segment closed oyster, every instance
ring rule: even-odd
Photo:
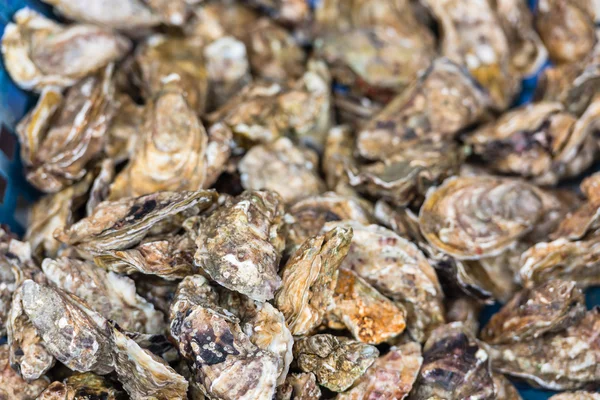
[[[311,372],[315,374],[320,385],[336,392],[342,392],[349,388],[356,380],[360,378],[375,361],[380,352],[373,346],[348,339],[327,334],[318,334],[313,336],[302,338],[296,341],[293,348],[295,361],[299,369],[305,372]]]
[[[337,228],[352,228],[353,232],[352,242],[348,254],[342,263],[342,267],[352,270],[383,294],[402,304],[407,312],[407,328],[411,336],[418,341],[424,341],[428,333],[437,326],[444,323],[444,314],[442,300],[443,294],[435,272],[423,254],[415,245],[391,231],[385,228],[375,225],[366,226],[354,221],[344,221],[326,223],[323,230],[327,231]]]
[[[22,88],[39,92],[48,87],[70,87],[81,79],[112,62],[120,59],[130,50],[131,44],[127,39],[109,30],[91,25],[75,24],[67,26],[61,25],[28,8],[23,8],[14,14],[15,23],[7,24],[2,40],[2,52],[6,69],[14,81]]]
[[[179,89],[184,95],[188,105],[199,115],[203,114],[206,108],[208,87],[207,73],[204,66],[203,51],[203,42],[192,38],[183,38],[157,34],[149,37],[136,49],[135,58],[135,63],[140,76],[142,91],[146,98],[151,98],[163,90],[166,85]]]
[[[488,352],[460,322],[456,322],[441,326],[434,330],[423,347],[423,364],[414,388],[409,398],[413,400],[437,398],[444,399],[495,399],[495,392]]]
[[[536,223],[543,217],[545,211],[541,190],[523,181],[482,176],[459,177],[446,180],[443,185],[429,193],[420,211],[419,221],[424,236],[433,247],[459,259],[475,259],[499,254],[512,245],[520,238],[532,231]]]
[[[155,310],[153,305],[149,303],[136,293],[135,282],[129,278],[118,275],[112,272],[108,272],[89,262],[62,257],[55,260],[45,259],[42,264],[42,268],[48,280],[60,288],[86,301],[93,309],[106,318],[115,321],[125,329],[138,332],[151,333],[162,333],[166,327],[163,320],[163,314],[159,311]]]
[[[332,309],[328,318],[346,327],[352,334],[355,339],[370,344],[379,344],[395,337],[402,333],[406,326],[405,316],[406,312],[403,308],[381,294],[353,271],[341,267],[332,301]],[[330,328],[336,328],[335,324],[330,324]]]
[[[125,197],[135,197],[161,191],[199,190],[203,187],[206,174],[205,154],[208,138],[205,130],[195,113],[186,101],[184,91],[165,89],[155,95],[146,107],[142,130],[143,134],[140,145],[127,165],[117,176],[110,189],[110,201]]]
[[[385,200],[396,205],[403,206],[413,203],[419,204],[429,189],[441,183],[445,178],[457,174],[460,166],[466,154],[464,150],[453,142],[436,142],[423,141],[382,161],[357,167],[353,166],[348,168],[349,184],[362,193]]]
[[[318,174],[318,154],[312,150],[304,147],[295,146],[290,139],[283,137],[274,142],[252,147],[239,163],[238,168],[240,172],[242,184],[245,189],[256,190],[265,189],[278,192],[286,204],[303,196],[317,195],[325,191],[325,185]]]
[[[491,3],[486,0],[426,0],[425,3],[438,21],[442,33],[441,50],[443,55],[460,64],[465,66],[471,74],[489,93],[495,108],[505,109],[510,105],[520,89],[520,76],[512,67],[512,59],[508,40],[499,19],[494,10]]]
[[[316,381],[316,376],[312,373],[294,373],[287,376],[284,384],[278,387],[275,399],[278,400],[319,400],[321,397],[321,391]]]
[[[496,400],[522,400],[522,399],[514,385],[503,375],[498,373],[493,373],[492,376],[496,398]]]
[[[26,233],[25,238],[31,245],[33,253],[41,258],[46,257],[55,257],[58,253],[61,243],[55,239],[53,235],[55,230],[71,225],[73,222],[73,216],[74,212],[82,203],[91,183],[92,174],[89,174],[76,184],[69,186],[56,193],[46,195],[32,205],[29,216],[29,222]]]
[[[281,286],[281,279],[277,274],[278,265],[285,245],[285,239],[283,235],[283,206],[281,197],[276,193],[268,191],[247,191],[222,206],[201,222],[196,240],[197,250],[195,256],[195,263],[218,283],[227,288],[244,294],[257,301],[265,301],[273,298],[276,290]]]
[[[283,135],[295,136],[305,143],[318,148],[322,147],[331,122],[329,76],[325,66],[320,62],[310,62],[307,72],[299,79],[289,85],[276,83],[258,82],[248,85],[236,96],[215,112],[209,115],[209,120],[213,122],[220,121],[229,127],[233,132],[237,142],[245,147],[249,147],[254,144],[271,142]]]
[[[537,6],[535,21],[538,32],[547,49],[551,59],[556,63],[567,63],[580,61],[591,51],[596,42],[594,18],[594,12],[591,0],[566,1],[562,0],[540,0]]]
[[[575,280],[581,288],[600,285],[600,245],[599,238],[596,234],[593,238],[571,242],[563,238],[548,243],[542,242],[536,244],[523,253],[521,260],[522,265],[518,275],[524,286],[530,288],[540,283],[547,282],[557,279]]]
[[[138,244],[153,230],[161,231],[168,227],[160,226],[161,221],[172,223],[174,218],[185,212],[195,214],[207,208],[216,201],[217,195],[214,191],[199,191],[195,192],[159,192],[135,198],[126,198],[116,201],[106,201],[98,205],[91,215],[70,226],[56,232],[56,239],[94,255],[101,255],[108,250],[122,250],[130,248]]]
[[[410,392],[417,377],[423,361],[421,353],[421,347],[418,343],[410,342],[396,347],[392,347],[386,355],[379,357],[359,380],[355,383],[351,389],[338,395],[335,400],[359,400],[376,398],[383,400],[401,400],[406,398]]]
[[[574,281],[553,280],[549,282],[530,289],[525,289],[516,294],[498,313],[494,314],[481,333],[481,338],[491,344],[502,344],[526,341],[537,338],[547,333],[560,331],[578,322],[585,314],[585,303],[583,294]]]
[[[484,160],[491,169],[501,173],[518,175],[542,185],[556,185],[560,180],[578,175],[590,166],[597,156],[598,148],[593,137],[595,126],[599,124],[600,112],[600,98],[597,98],[579,119],[567,112],[560,103],[542,102],[531,104],[505,114],[498,120],[480,128],[467,138],[467,143],[471,145],[474,153]]]
[[[13,400],[29,400],[38,399],[40,394],[48,385],[51,381],[46,377],[42,377],[38,379],[28,382],[21,377],[16,371],[12,369],[9,360],[9,346],[5,344],[0,346],[0,399]]]
[[[600,357],[600,347],[599,338],[597,333],[600,328],[600,310],[594,309],[587,312],[584,318],[577,323],[558,333],[544,335],[528,341],[492,346],[489,350],[494,369],[505,374],[525,379],[533,385],[552,390],[571,390],[584,387],[589,384],[596,384],[600,379],[599,361]]]
[[[92,373],[74,374],[67,378],[62,382],[55,381],[49,386],[44,391],[36,400],[83,400],[92,398],[96,398],[106,400],[118,400],[122,393],[107,379]]]
[[[87,171],[88,164],[103,147],[114,110],[111,103],[114,89],[112,80],[113,64],[94,75],[83,79],[68,91],[64,97],[53,88],[44,90],[36,107],[18,124],[17,131],[20,142],[25,144],[22,151],[24,163],[27,171],[26,176],[29,182],[44,192],[56,192],[83,178]]]
[[[433,141],[451,139],[462,129],[480,120],[486,111],[489,102],[485,93],[472,79],[465,70],[447,59],[443,58],[437,60],[408,88],[393,100],[379,113],[372,118],[358,133],[356,147],[359,155],[367,159],[376,160],[385,159],[403,150],[410,149],[417,143],[425,139]]]
[[[275,305],[283,313],[292,334],[298,336],[309,334],[322,323],[328,309],[331,305],[338,278],[338,269],[348,251],[352,237],[352,229],[335,228],[326,234],[317,236],[307,239],[304,243],[292,256],[284,267],[282,275],[282,286],[275,298]]]
[[[251,81],[250,68],[244,43],[230,36],[225,36],[214,41],[204,48],[203,53],[206,60],[206,66],[209,88],[208,101],[209,99],[208,110],[214,110],[220,107],[236,94],[246,85]]]
[[[226,400],[269,400],[273,398],[277,381],[280,375],[280,359],[267,348],[263,349],[256,345],[240,326],[240,319],[230,312],[218,305],[219,297],[217,293],[202,276],[196,275],[185,278],[180,285],[171,308],[171,334],[178,343],[180,353],[187,361],[193,374],[194,380],[202,386],[204,392],[211,397]]]
[[[131,30],[150,27],[157,25],[161,22],[160,17],[156,14],[146,5],[144,0],[108,0],[88,2],[82,2],[78,0],[43,0],[44,2],[54,6],[59,13],[69,19],[117,29],[127,30]]]

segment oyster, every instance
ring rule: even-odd
[[[338,277],[338,269],[348,251],[352,237],[352,229],[335,228],[326,234],[317,236],[307,239],[304,243],[292,256],[283,269],[281,289],[277,293],[275,299],[275,306],[284,314],[288,326],[293,335],[299,336],[309,334],[322,323],[328,309],[331,305]]]
[[[379,357],[359,380],[355,383],[351,389],[343,393],[338,394],[335,400],[356,400],[371,399],[375,398],[383,400],[401,400],[406,398],[411,390],[417,377],[423,361],[421,353],[421,348],[418,343],[410,342],[396,347],[392,347],[386,355]]]
[[[444,399],[495,399],[495,393],[488,353],[460,322],[456,322],[441,326],[432,332],[423,348],[423,364],[414,388],[409,398],[413,400],[437,398]]]
[[[341,195],[333,192],[327,192],[320,195],[307,197],[299,200],[289,205],[285,219],[287,224],[287,245],[290,250],[294,250],[308,239],[318,234],[325,223],[333,221],[348,220],[353,220],[366,225],[373,222],[373,218],[370,205],[357,197]]]
[[[444,323],[444,314],[442,300],[443,294],[435,272],[423,254],[415,245],[391,231],[385,228],[375,225],[366,226],[354,221],[344,221],[326,223],[323,230],[328,231],[337,228],[352,228],[353,232],[352,242],[348,254],[342,263],[342,267],[352,270],[383,294],[402,304],[407,312],[407,328],[410,334],[415,340],[423,341],[429,332],[437,326]]]
[[[239,163],[238,168],[241,175],[241,182],[245,189],[256,190],[265,189],[278,192],[286,204],[304,196],[317,195],[325,191],[325,185],[318,174],[318,156],[316,152],[304,147],[295,146],[290,139],[283,137],[271,143],[256,146],[249,150]]]
[[[477,177],[459,177],[448,179],[437,189],[429,193],[420,211],[419,221],[423,235],[433,247],[459,259],[473,259],[498,255],[532,230],[545,214],[542,191],[534,186],[518,180],[481,176]]]
[[[161,21],[160,17],[150,8],[146,5],[144,0],[108,0],[88,2],[82,2],[78,0],[42,0],[53,6],[60,14],[69,19],[117,29],[130,30],[152,27],[159,24]]]
[[[117,176],[110,188],[109,201],[125,197],[135,197],[161,191],[197,190],[203,187],[206,173],[205,156],[208,138],[205,130],[192,108],[187,104],[184,93],[178,90],[165,89],[155,95],[146,107],[142,129],[144,133],[140,145],[127,165]]]
[[[296,340],[293,350],[295,361],[300,370],[314,373],[320,385],[336,392],[342,392],[349,388],[356,380],[360,378],[375,361],[380,352],[373,346],[348,339],[327,334],[319,334]]]
[[[89,252],[95,255],[101,255],[108,250],[122,250],[130,248],[140,243],[150,232],[168,228],[159,224],[166,222],[172,223],[174,217],[181,216],[182,213],[191,213],[195,214],[207,208],[216,200],[217,196],[214,191],[199,191],[195,192],[159,192],[135,198],[126,198],[116,201],[106,201],[97,206],[91,215],[55,233],[57,239],[81,250]]]
[[[285,239],[283,235],[283,206],[281,197],[276,193],[268,191],[247,191],[220,207],[201,223],[196,240],[197,250],[195,256],[195,263],[218,283],[226,288],[240,292],[257,301],[265,301],[273,298],[276,290],[281,286],[281,279],[277,274],[278,265],[285,245]]]
[[[566,1],[562,0],[539,0],[535,21],[538,32],[548,51],[550,58],[556,63],[567,63],[580,61],[591,51],[596,42],[594,12],[591,0]]]
[[[482,306],[480,303],[473,299],[465,296],[452,299],[448,302],[446,313],[446,320],[448,323],[457,322],[461,322],[466,330],[475,336],[479,331],[479,316]]]
[[[491,344],[504,344],[525,341],[538,338],[546,333],[560,331],[576,323],[584,317],[586,311],[584,297],[582,292],[573,281],[554,280],[530,289],[525,289],[516,294],[498,313],[494,314],[481,333],[481,338]]]
[[[244,43],[230,36],[225,36],[214,41],[203,49],[203,53],[206,60],[206,66],[209,89],[208,97],[209,101],[208,109],[213,110],[219,108],[242,89],[246,85],[251,81],[250,68]]]
[[[297,25],[306,22],[311,16],[309,4],[302,0],[249,0],[248,3],[263,8],[275,19],[283,23]]]
[[[600,379],[600,371],[598,362],[600,355],[599,338],[597,334],[600,322],[600,310],[594,309],[587,312],[583,319],[563,331],[551,334],[547,334],[528,341],[492,346],[489,350],[494,369],[506,374],[524,379],[537,386],[553,390],[571,390],[584,387],[589,384],[596,384]]]
[[[548,102],[541,102],[528,105],[505,114],[498,120],[480,128],[467,138],[467,143],[471,145],[474,153],[487,163],[490,168],[501,173],[518,175],[543,185],[556,185],[560,180],[578,175],[590,166],[597,156],[598,148],[593,137],[594,130],[599,121],[600,111],[600,98],[597,98],[579,119],[567,112],[560,103]]]
[[[494,384],[494,388],[496,396],[496,400],[523,400],[514,386],[504,375],[497,373],[493,373],[492,377]]]
[[[354,145],[354,137],[352,129],[349,125],[342,125],[331,128],[328,133],[321,162],[328,189],[343,194],[350,194],[354,191],[348,187],[348,178],[346,172],[346,166],[351,165],[354,161],[353,155]]]
[[[45,259],[42,264],[42,269],[50,282],[85,301],[96,311],[104,317],[115,321],[125,329],[138,332],[151,333],[162,333],[166,328],[161,311],[154,310],[154,306],[140,296],[136,294],[135,282],[129,278],[118,275],[112,272],[107,272],[89,262],[62,257],[55,260]]]
[[[489,93],[495,108],[500,109],[505,109],[510,105],[520,89],[520,76],[512,67],[512,59],[508,40],[501,23],[490,2],[486,0],[425,0],[426,4],[439,23],[442,34],[441,51],[443,55],[460,64],[465,66],[471,74]]]
[[[50,385],[44,391],[36,400],[82,400],[94,398],[106,400],[118,400],[122,393],[107,379],[92,373],[82,373],[73,375],[67,378],[62,382],[55,381]]]
[[[104,153],[117,164],[130,158],[134,155],[139,140],[142,135],[141,128],[143,123],[144,107],[136,104],[131,97],[125,94],[117,94],[115,100],[115,107],[116,109],[114,117],[107,133],[107,138],[105,144]]]
[[[212,397],[221,399],[258,400],[270,400],[274,396],[276,383],[280,375],[280,359],[268,349],[263,349],[255,345],[240,326],[240,319],[230,312],[218,305],[219,297],[217,293],[202,276],[196,275],[185,278],[179,286],[170,312],[171,334],[178,343],[180,353],[187,361],[193,374],[194,380],[201,385],[205,393]]]
[[[51,381],[46,377],[42,377],[38,379],[28,382],[21,377],[16,371],[11,368],[9,360],[9,346],[5,344],[0,345],[0,399],[11,400],[30,400],[37,399],[40,394],[48,385]]]
[[[81,179],[85,176],[89,162],[96,157],[104,145],[107,131],[114,113],[111,103],[114,90],[112,78],[114,66],[111,64],[94,75],[83,79],[70,89],[64,97],[52,88],[44,90],[36,106],[16,127],[20,142],[24,144],[22,153],[27,172],[26,176],[29,182],[44,192],[56,192]]]
[[[600,400],[600,394],[596,393],[581,391],[575,392],[564,392],[550,397],[550,400]]]
[[[383,160],[397,153],[411,148],[424,139],[433,141],[451,139],[462,129],[476,122],[482,118],[489,104],[486,93],[475,83],[465,70],[447,59],[442,58],[436,60],[412,85],[386,105],[384,109],[372,118],[358,133],[356,147],[359,155],[369,160]]]
[[[183,38],[157,34],[149,37],[136,49],[135,58],[136,69],[139,73],[140,86],[145,97],[150,99],[165,89],[165,85],[178,89],[184,95],[189,107],[199,115],[203,114],[207,106],[208,80],[203,55],[203,41],[192,38]]]
[[[332,299],[333,305],[329,318],[337,321],[348,329],[356,340],[371,344],[379,344],[401,334],[406,327],[405,310],[381,294],[353,271],[340,268],[335,291]]]
[[[312,373],[294,373],[287,376],[285,383],[277,388],[276,400],[319,400],[321,397],[321,390],[317,384],[315,375]]]
[[[132,48],[129,40],[107,29],[91,25],[77,24],[66,26],[59,24],[29,8],[23,8],[15,13],[14,18],[15,22],[7,25],[2,38],[2,52],[7,72],[16,83],[24,89],[40,92],[45,88],[54,87],[68,87],[90,74],[123,57]]]

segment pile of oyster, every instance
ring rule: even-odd
[[[82,400],[87,399],[342,400],[521,399],[512,381],[561,392],[554,400],[599,399],[600,375],[600,309],[586,309],[584,290],[600,283],[600,174],[589,174],[600,155],[600,50],[592,0],[540,0],[533,14],[523,0],[195,0],[43,0],[53,6],[60,23],[26,7],[15,13],[2,38],[3,63],[16,85],[39,95],[37,103],[16,127],[26,181],[45,194],[32,206],[24,238],[0,229],[0,338],[0,399]],[[552,66],[544,70],[533,103],[514,108],[523,80],[538,71],[550,59]],[[503,304],[484,326],[478,326],[483,305]]]

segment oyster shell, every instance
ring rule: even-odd
[[[129,278],[118,275],[112,272],[107,272],[89,262],[62,257],[55,260],[45,259],[42,264],[42,269],[50,282],[85,301],[96,311],[104,317],[115,321],[125,329],[138,332],[151,333],[161,333],[166,329],[162,313],[140,296],[136,294],[135,282]]]
[[[312,373],[294,373],[287,376],[284,384],[280,385],[277,389],[276,400],[319,400],[321,397],[321,391],[316,381],[316,376]]]
[[[295,361],[300,370],[314,373],[320,385],[336,392],[342,392],[349,388],[356,380],[360,378],[375,361],[379,355],[379,351],[373,346],[348,339],[327,334],[319,334],[296,340],[293,349]]]
[[[206,174],[205,156],[208,138],[205,130],[195,113],[186,101],[184,91],[166,89],[157,93],[146,107],[142,129],[143,135],[138,148],[127,166],[118,174],[110,188],[109,201],[125,197],[136,197],[156,192],[165,191],[197,190],[203,187]]]
[[[428,333],[437,326],[444,323],[444,314],[442,301],[443,295],[436,273],[423,254],[415,245],[391,231],[385,228],[375,225],[366,226],[354,221],[327,222],[322,230],[327,231],[337,228],[352,228],[353,232],[352,242],[348,254],[342,263],[342,267],[352,270],[383,294],[402,304],[407,312],[407,328],[411,336],[418,341],[424,341]]]
[[[0,399],[13,400],[30,400],[37,399],[51,381],[45,376],[35,380],[28,382],[21,377],[16,371],[12,369],[9,360],[9,347],[6,343],[0,346]]]
[[[401,334],[406,327],[405,310],[381,294],[353,271],[341,268],[338,275],[337,284],[332,300],[333,304],[330,314],[334,321],[338,321],[350,331],[355,339],[365,343],[374,344],[379,344]]]
[[[335,400],[357,400],[377,398],[383,400],[401,400],[406,398],[411,390],[417,377],[423,361],[421,353],[421,347],[418,343],[410,342],[396,347],[392,347],[386,355],[379,357],[359,380],[355,383],[351,389],[343,393],[338,394]]]
[[[331,128],[328,133],[321,162],[323,171],[328,189],[343,194],[350,194],[354,191],[348,187],[348,179],[346,171],[346,166],[351,165],[354,161],[353,153],[354,149],[354,135],[352,129],[349,125],[342,125]]]
[[[249,0],[248,3],[263,8],[275,19],[283,23],[297,25],[307,21],[311,15],[309,4],[302,0]]]
[[[6,27],[2,40],[2,52],[6,69],[11,77],[21,88],[40,92],[47,87],[68,87],[90,74],[123,57],[132,48],[129,40],[108,29],[85,24],[61,25],[29,8],[23,8],[14,14],[15,23],[9,23]]]
[[[318,174],[318,156],[316,152],[304,147],[295,146],[290,139],[283,137],[271,143],[256,146],[249,150],[239,163],[238,168],[241,175],[241,182],[245,189],[254,190],[266,189],[278,192],[286,204],[304,196],[317,195],[325,191],[325,185]]]
[[[445,58],[436,60],[413,84],[390,102],[382,111],[377,114],[358,132],[356,148],[359,155],[369,160],[382,160],[404,150],[413,148],[414,144],[426,139],[433,141],[451,139],[462,129],[480,120],[486,111],[489,101],[486,94],[473,80],[464,69]]]
[[[448,323],[457,322],[461,322],[466,330],[473,335],[477,335],[479,331],[479,315],[482,308],[482,304],[474,299],[465,296],[452,299],[447,303],[446,316],[446,320]]]
[[[282,199],[277,193],[268,191],[245,191],[244,193],[222,206],[201,222],[196,240],[197,250],[195,256],[195,263],[218,283],[227,288],[244,294],[257,301],[265,301],[273,298],[276,290],[281,286],[281,279],[277,274],[278,265],[285,245],[285,238],[283,234],[283,210]]]
[[[496,396],[496,400],[522,400],[522,399],[514,385],[503,375],[498,373],[493,373],[492,376]]]
[[[196,382],[200,384],[207,395],[224,400],[232,399],[247,400],[269,400],[273,398],[277,381],[280,375],[280,359],[268,349],[263,349],[255,345],[240,326],[240,319],[230,312],[218,305],[219,297],[217,293],[202,276],[196,275],[185,278],[180,285],[171,308],[171,334],[178,343],[180,353],[187,360]]]
[[[520,76],[512,67],[512,60],[509,43],[501,23],[490,2],[486,0],[426,0],[425,3],[437,20],[442,33],[441,48],[441,54],[466,67],[474,78],[489,92],[495,108],[505,109],[510,105],[520,89]]]
[[[596,42],[594,18],[595,13],[590,0],[567,1],[563,0],[540,0],[537,5],[535,21],[538,32],[548,51],[550,58],[556,63],[563,63],[576,62],[584,58],[592,49]]]
[[[36,400],[81,400],[95,398],[106,400],[118,400],[122,392],[115,388],[113,384],[105,378],[92,373],[74,374],[61,382],[56,381],[49,385]]]
[[[537,338],[547,333],[560,331],[576,323],[584,317],[586,311],[584,297],[582,292],[573,281],[553,280],[530,289],[525,289],[516,294],[498,313],[494,314],[481,333],[481,339],[491,344],[503,344],[526,341]]]
[[[161,226],[160,223],[172,222],[173,218],[185,213],[195,214],[207,208],[216,200],[217,196],[214,191],[197,191],[195,192],[160,192],[134,198],[126,198],[116,201],[106,201],[97,206],[91,215],[70,226],[56,232],[55,236],[58,240],[95,255],[101,255],[108,250],[122,250],[130,248],[138,244],[153,230],[163,231],[169,226]]]
[[[497,255],[512,245],[520,238],[532,231],[535,225],[543,216],[545,212],[541,190],[534,186],[518,180],[481,176],[473,177],[457,177],[446,180],[443,185],[429,193],[420,211],[419,220],[422,234],[433,247],[459,259],[474,259]]]
[[[489,350],[494,369],[500,372],[527,380],[533,385],[553,390],[571,390],[584,387],[589,384],[596,384],[600,378],[600,371],[598,362],[600,355],[599,338],[597,334],[600,322],[600,312],[597,308],[587,312],[583,319],[563,331],[552,334],[548,334],[528,341],[492,346]]]
[[[117,164],[130,158],[135,154],[135,150],[142,134],[141,129],[143,123],[144,107],[136,104],[130,96],[121,93],[116,95],[115,102],[116,111],[114,117],[107,133],[107,138],[105,144],[104,153]]]
[[[114,88],[112,78],[114,66],[112,64],[93,75],[81,80],[63,96],[53,88],[44,90],[36,106],[16,127],[20,142],[24,144],[22,153],[27,172],[26,176],[29,182],[44,192],[56,192],[81,179],[85,176],[89,162],[98,155],[104,145],[106,134],[114,112],[111,102],[113,97]]]
[[[577,391],[575,392],[564,392],[553,396],[548,400],[596,400],[600,399],[600,394],[596,393],[581,391]]]
[[[423,348],[423,364],[414,388],[409,397],[412,400],[437,398],[446,399],[464,399],[468,398],[487,399],[495,399],[494,385],[488,352],[468,331],[460,322],[456,322],[441,326],[432,332]]]
[[[283,269],[281,289],[277,293],[275,299],[275,306],[284,314],[288,326],[293,335],[297,336],[310,334],[322,323],[328,309],[331,305],[338,278],[338,269],[348,251],[352,237],[352,229],[336,228],[326,234],[317,236],[307,239],[304,243],[290,258]]]

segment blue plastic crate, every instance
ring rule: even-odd
[[[16,125],[26,112],[35,102],[36,96],[20,89],[13,83],[7,74],[0,56],[0,224],[7,224],[16,234],[22,234],[26,223],[24,211],[29,204],[41,195],[28,184],[24,177],[19,154],[19,147],[16,139],[13,134]],[[10,20],[15,11],[25,6],[33,8],[47,15],[52,15],[50,7],[36,0],[0,0],[0,34],[3,34],[5,26]],[[556,392],[533,389],[523,382],[514,382],[525,400],[546,400]],[[514,105],[520,105],[530,102],[537,82],[537,75],[526,79],[523,83],[523,91]],[[600,304],[600,288],[587,291],[587,303],[589,307]],[[498,304],[484,308],[482,315],[482,323],[485,323],[499,308]],[[522,0],[528,2],[531,8],[535,7],[536,0]],[[308,0],[312,7],[318,4],[320,0]],[[345,89],[338,86],[337,90]],[[0,338],[1,345],[4,338]]]

